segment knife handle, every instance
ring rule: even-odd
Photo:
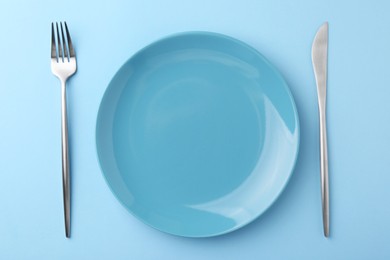
[[[328,165],[327,142],[327,137],[326,120],[325,103],[319,108],[320,116],[320,167],[321,189],[322,203],[323,225],[324,233],[325,237],[329,237],[329,194],[328,171]]]

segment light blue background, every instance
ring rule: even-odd
[[[69,1],[3,1],[0,11],[0,259],[390,259],[390,208],[389,204],[390,190],[390,76],[390,31],[390,5],[388,1],[313,1],[309,0],[291,1],[203,1],[181,1],[177,0],[155,1]],[[206,239],[191,239],[171,236],[152,229],[134,218],[116,200],[105,183],[99,167],[95,150],[95,121],[100,100],[111,78],[120,66],[133,54],[147,44],[169,34],[194,30],[214,31],[232,36],[253,46],[268,58],[283,74],[296,100],[301,122],[301,148],[296,169],[285,191],[273,206],[260,218],[244,228],[224,236]],[[63,219],[60,148],[60,82],[51,74],[49,57],[50,39],[50,21],[68,21],[78,58],[78,73],[70,80],[68,91],[73,188],[72,239],[65,239]],[[330,31],[328,97],[328,126],[331,193],[331,238],[325,239],[322,234],[319,169],[318,118],[316,90],[311,62],[311,44],[316,31],[324,21],[329,21]]]

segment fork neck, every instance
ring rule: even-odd
[[[62,91],[65,91],[66,89],[66,80],[60,78],[61,86]]]

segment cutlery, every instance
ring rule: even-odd
[[[320,126],[320,170],[321,188],[322,206],[323,228],[325,237],[329,237],[329,195],[328,172],[327,138],[326,121],[326,99],[327,77],[328,41],[328,24],[326,21],[318,30],[314,39],[312,47],[312,62],[316,81],[318,98]]]
[[[59,27],[57,22],[52,24],[51,33],[52,33],[51,40],[51,67],[52,73],[61,81],[61,112],[62,158],[62,169],[63,191],[64,216],[65,222],[65,234],[68,239],[70,236],[70,168],[69,159],[68,138],[67,115],[66,90],[66,80],[76,72],[76,57],[70,35],[66,22],[64,22],[64,27],[61,21]],[[63,32],[65,27],[65,33]]]

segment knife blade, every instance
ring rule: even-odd
[[[327,79],[328,48],[328,24],[326,21],[318,30],[314,39],[312,47],[312,60],[316,83],[317,87],[318,101],[320,125],[320,168],[321,190],[322,206],[323,228],[325,237],[329,237],[329,188],[328,165],[327,140],[326,119],[326,101]]]

